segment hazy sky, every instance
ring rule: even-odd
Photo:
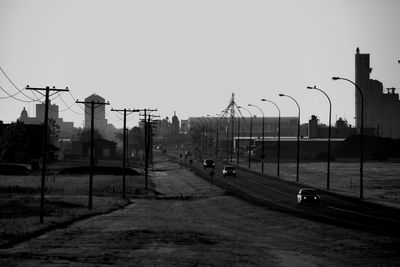
[[[161,117],[171,117],[175,109],[179,119],[186,119],[190,116],[214,115],[221,112],[228,104],[233,92],[239,105],[256,104],[264,110],[266,116],[277,116],[277,112],[271,104],[259,101],[263,97],[275,101],[279,106],[283,116],[297,116],[297,106],[290,98],[278,97],[279,92],[295,97],[301,107],[301,121],[306,123],[313,113],[324,123],[328,123],[328,101],[322,93],[305,87],[316,85],[323,90],[332,98],[332,121],[342,116],[354,126],[354,87],[343,81],[332,81],[331,76],[341,76],[354,80],[354,56],[356,47],[360,47],[361,53],[371,53],[372,78],[380,80],[387,87],[400,87],[400,65],[396,63],[400,58],[400,0],[328,0],[220,1],[216,0],[188,1],[147,0],[143,1],[25,0],[0,0],[0,66],[19,88],[53,86],[64,88],[68,86],[73,96],[81,100],[94,93],[101,95],[112,104],[105,110],[129,108],[157,108]],[[26,103],[11,99],[0,99],[0,120],[7,122],[16,120],[24,106],[31,117],[35,113],[34,103]],[[59,114],[66,121],[74,121],[76,127],[82,126],[83,116],[82,111],[76,104],[70,109]],[[0,72],[0,86],[12,94],[17,91]],[[115,113],[107,112],[107,119],[119,128],[123,125]],[[69,107],[74,101],[67,92],[61,95]],[[60,111],[66,108],[60,97],[53,101],[60,105]],[[137,123],[137,114],[130,117],[129,126]],[[260,116],[258,109],[250,108],[254,115]],[[16,96],[22,100],[29,100],[21,94]],[[7,95],[1,90],[0,98]],[[24,92],[29,96],[33,97],[32,92]]]

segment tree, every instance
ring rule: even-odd
[[[49,126],[49,144],[55,146],[56,143],[58,139],[60,131],[60,127],[56,122],[54,119],[50,118],[49,121],[48,128]]]
[[[17,163],[23,162],[28,160],[28,149],[29,137],[24,123],[18,120],[18,121],[9,125],[4,129],[3,134],[0,138],[0,144],[1,148],[0,155],[2,160],[5,161]]]
[[[134,127],[129,131],[128,138],[128,151],[130,151],[134,150],[136,155],[137,153],[138,155],[138,151],[144,148],[144,136],[142,130],[138,127]]]

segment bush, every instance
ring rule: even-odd
[[[30,174],[30,170],[24,166],[15,164],[10,164],[2,163],[4,164],[0,164],[0,175],[28,175]]]

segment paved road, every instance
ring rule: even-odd
[[[228,194],[222,189],[214,186],[190,172],[173,164],[164,162],[157,167],[165,170],[152,173],[151,178],[160,194],[157,198],[140,198],[132,199],[133,203],[124,209],[76,223],[64,229],[53,231],[9,249],[0,250],[0,266],[106,266],[110,265],[127,266],[290,266],[298,265],[309,266],[346,266],[350,265],[371,266],[394,265],[400,261],[400,240],[315,222],[250,204]]]
[[[387,235],[400,237],[400,210],[395,208],[387,207],[363,201],[353,198],[343,196],[324,191],[321,191],[321,205],[317,207],[312,205],[308,206],[298,206],[296,197],[297,193],[301,187],[310,187],[291,182],[285,181],[277,178],[250,171],[244,168],[237,169],[237,177],[222,177],[222,167],[229,164],[217,162],[215,170],[214,182],[220,186],[233,192],[237,195],[265,206],[269,207],[295,215],[316,220],[353,228],[365,230]],[[210,168],[204,170],[202,162],[195,162],[192,168],[196,169],[196,172],[206,178],[209,178]]]

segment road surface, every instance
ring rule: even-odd
[[[138,198],[132,199],[133,203],[124,209],[75,223],[64,229],[55,230],[6,250],[0,250],[0,266],[65,266],[69,265],[80,266],[118,265],[123,266],[292,266],[339,266],[360,265],[364,266],[395,265],[400,261],[400,239],[343,228],[328,224],[319,223],[248,203],[235,197],[173,163],[160,162],[151,178],[160,194],[156,197]]]

